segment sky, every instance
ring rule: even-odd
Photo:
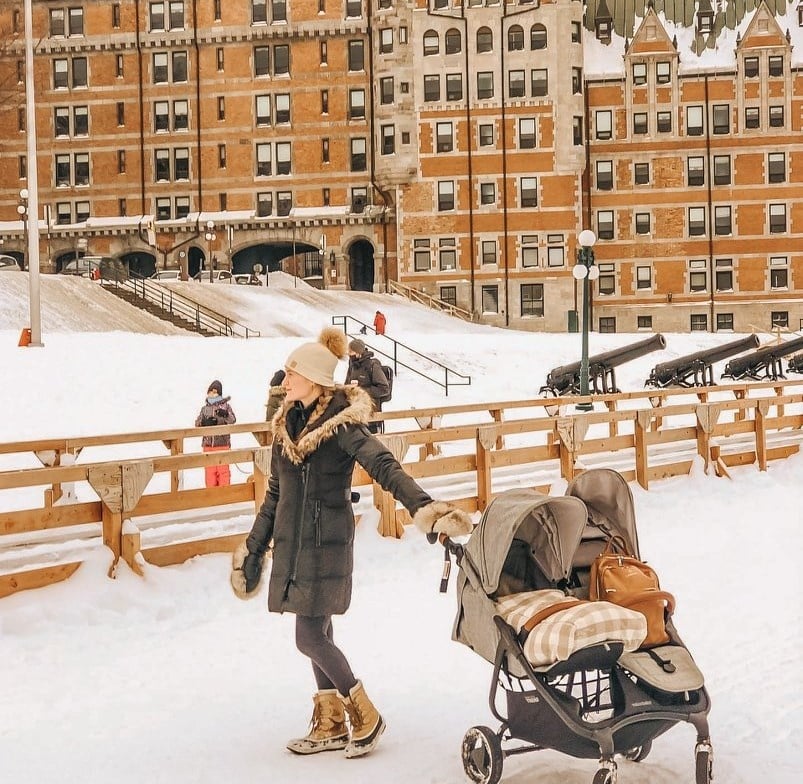
[[[356,537],[354,595],[350,612],[334,620],[335,636],[389,725],[379,747],[366,758],[348,761],[337,752],[300,759],[284,749],[286,740],[306,733],[314,685],[308,663],[295,651],[293,617],[267,613],[265,588],[251,601],[237,600],[228,584],[230,560],[226,554],[202,556],[176,567],[146,567],[142,579],[121,564],[113,581],[105,576],[111,559],[93,531],[76,530],[66,542],[49,530],[32,543],[0,536],[0,572],[79,557],[84,565],[65,583],[0,599],[1,691],[0,752],[4,780],[33,784],[56,779],[67,784],[261,784],[265,781],[340,784],[458,784],[465,781],[459,750],[464,731],[475,725],[499,726],[487,707],[492,666],[450,638],[455,609],[454,578],[446,595],[438,593],[443,553],[411,529],[398,541],[376,534],[377,515],[364,498]],[[117,300],[87,279],[42,277],[43,348],[18,348],[19,329],[27,325],[27,273],[0,275],[0,359],[7,385],[7,415],[0,419],[0,442],[41,437],[121,433],[192,425],[211,379],[220,378],[240,422],[262,421],[269,379],[291,350],[344,312],[369,323],[377,307],[387,314],[389,335],[470,375],[471,385],[444,391],[403,369],[396,377],[391,409],[533,397],[552,367],[579,358],[580,336],[530,333],[467,324],[388,295],[318,292],[279,275],[268,288],[182,283],[263,334],[257,339],[202,338],[183,333]],[[710,720],[717,783],[797,784],[803,773],[803,696],[801,685],[800,479],[803,458],[798,454],[760,473],[753,465],[730,469],[731,480],[706,475],[696,462],[691,475],[633,488],[641,551],[677,599],[675,624],[706,678],[712,701]],[[646,761],[619,761],[619,784],[676,784],[694,781],[694,730],[680,723],[655,741]],[[597,762],[544,751],[507,758],[502,781],[511,784],[590,784]],[[170,541],[197,532],[249,531],[254,510],[241,506],[136,521],[146,541]],[[640,389],[653,364],[738,336],[666,334],[667,348],[616,369],[621,389]],[[164,453],[159,444],[86,450],[81,462]],[[0,510],[22,509],[42,503],[40,490],[0,491]],[[591,354],[643,339],[640,335],[592,335]],[[460,491],[445,478],[427,484],[431,496],[445,499]],[[0,471],[35,465],[34,457],[3,457]],[[187,471],[184,487],[202,486],[201,471]],[[233,470],[234,482],[245,481],[249,465]],[[561,495],[566,484],[556,476],[550,492]],[[77,486],[78,499],[93,498],[90,488]],[[527,473],[512,480],[527,485]]]

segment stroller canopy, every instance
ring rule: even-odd
[[[547,496],[530,489],[520,488],[503,492],[490,503],[465,548],[464,555],[470,562],[480,585],[475,586],[490,595],[497,591],[504,564],[514,538],[527,543],[532,551],[532,557],[547,580],[556,582],[569,576],[573,558],[587,521],[586,505],[579,498],[567,496],[555,497]]]

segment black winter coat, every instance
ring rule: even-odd
[[[349,366],[345,381],[347,385],[356,380],[358,386],[366,391],[372,400],[375,411],[381,411],[381,398],[386,396],[390,390],[389,383],[378,359],[376,359],[371,351],[365,351],[360,357],[350,357]]]
[[[247,540],[248,551],[263,556],[272,539],[273,554],[269,586],[268,609],[274,612],[290,612],[307,616],[342,614],[349,608],[352,590],[354,519],[351,502],[351,478],[356,461],[385,489],[391,492],[412,514],[433,500],[406,473],[381,442],[369,433],[365,425],[371,414],[371,403],[366,393],[357,387],[337,387],[321,396],[304,429],[295,441],[290,437],[286,424],[288,411],[293,404],[286,403],[274,421],[271,473],[268,490]]]

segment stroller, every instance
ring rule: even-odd
[[[712,752],[707,717],[711,704],[700,673],[668,617],[666,622],[669,644],[651,649],[638,649],[644,633],[628,648],[625,635],[614,632],[608,638],[575,650],[561,660],[534,665],[525,655],[524,636],[500,615],[499,602],[522,592],[558,589],[557,597],[588,597],[590,565],[612,536],[622,537],[632,555],[639,557],[632,493],[622,475],[610,469],[590,469],[571,481],[564,497],[547,496],[527,488],[504,491],[490,503],[465,546],[442,537],[447,563],[453,554],[459,566],[457,585],[458,610],[452,636],[494,665],[489,700],[491,714],[502,723],[497,732],[484,725],[468,729],[462,742],[462,760],[467,777],[476,784],[497,784],[506,756],[551,748],[575,757],[601,760],[591,784],[617,784],[616,754],[637,762],[648,756],[654,739],[682,721],[690,722],[698,732],[695,750],[696,784],[709,784],[712,779]],[[496,707],[499,687],[506,695],[506,710]],[[587,609],[608,603],[585,603]]]

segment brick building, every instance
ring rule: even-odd
[[[383,290],[394,279],[466,309],[489,323],[550,332],[574,328],[579,294],[572,274],[580,228],[591,228],[599,237],[594,250],[601,277],[593,284],[593,328],[605,331],[799,329],[803,313],[803,147],[799,141],[803,122],[803,5],[800,0],[772,0],[751,11],[739,2],[639,2],[556,0],[254,0],[238,4],[184,0],[63,3],[33,0],[37,152],[42,270],[52,273],[83,252],[120,257],[141,274],[177,266],[192,274],[211,265],[247,272],[256,264],[293,271],[318,285]],[[24,257],[24,232],[16,212],[27,171],[22,2],[0,4],[0,251]]]

